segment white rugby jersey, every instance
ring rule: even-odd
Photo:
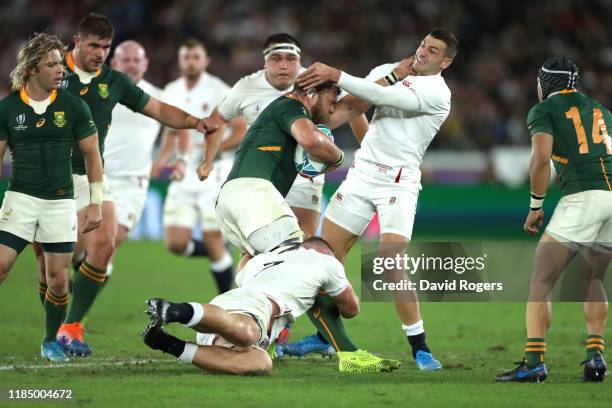
[[[273,87],[268,81],[265,76],[265,70],[261,70],[242,78],[234,85],[229,93],[217,108],[222,117],[227,121],[239,116],[244,116],[249,126],[253,124],[261,112],[274,100],[293,89],[293,85],[283,90],[279,90]]]
[[[451,102],[451,93],[442,76],[439,74],[427,76],[409,76],[393,85],[414,93],[418,97],[419,109],[413,112],[407,112],[396,108],[385,106],[377,106],[367,132],[362,142],[361,147],[356,153],[356,162],[363,161],[371,165],[375,165],[381,171],[385,171],[397,175],[401,172],[402,176],[415,176],[420,178],[420,167],[424,153],[450,112]],[[375,81],[387,75],[398,63],[382,65],[374,68],[365,79]]]
[[[237,285],[262,293],[275,301],[284,312],[288,313],[295,319],[311,308],[318,293],[323,290],[333,297],[339,295],[349,284],[342,265],[334,256],[322,254],[312,249],[301,248],[279,254],[273,253],[266,253],[258,255],[249,261],[236,278]]]
[[[159,122],[143,114],[134,112],[120,103],[114,107],[112,114],[112,124],[106,137],[104,154],[105,166],[104,173],[111,177],[149,177],[151,168],[153,147],[161,126]],[[137,85],[144,91],[153,97],[159,99],[162,93],[160,89],[143,79]]]
[[[230,89],[228,85],[219,78],[208,73],[204,72],[193,88],[188,89],[186,80],[181,77],[167,84],[163,92],[163,96],[164,102],[171,104],[180,108],[196,118],[201,118],[209,116],[213,110],[223,99]],[[201,189],[201,183],[196,173],[197,168],[203,157],[203,146],[205,139],[203,134],[195,130],[190,130],[192,143],[189,161],[186,166],[185,177],[180,181],[174,181],[172,184],[182,185],[191,189]],[[231,150],[222,155],[223,159],[233,158],[235,153]],[[228,137],[230,130],[226,130],[224,137]]]

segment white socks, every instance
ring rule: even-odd
[[[183,352],[178,358],[180,361],[191,364],[198,349],[198,346],[195,344],[190,342],[186,342],[185,348]]]
[[[233,260],[230,254],[226,251],[223,256],[219,261],[213,262],[212,262],[210,266],[213,273],[220,273],[225,271],[225,270],[233,265]]]
[[[411,325],[406,325],[402,324],[402,328],[407,336],[412,336],[424,333],[424,327],[423,320],[419,320],[419,321]]]
[[[194,240],[189,240],[182,255],[182,256],[187,257],[191,256],[193,253],[195,249],[195,245],[193,241]]]
[[[202,305],[202,304],[194,302],[189,302],[189,304],[193,307],[194,313],[192,317],[189,322],[188,322],[184,325],[191,328],[195,326],[200,322],[203,317],[204,313],[204,309]]]

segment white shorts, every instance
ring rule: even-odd
[[[90,195],[89,184],[88,180],[87,175],[81,175],[73,174],[74,193],[76,204],[77,212],[84,208],[90,204]],[[108,181],[106,175],[104,175],[103,180],[103,201],[108,201],[112,202],[114,201],[113,197],[109,188]]]
[[[77,213],[74,199],[46,200],[18,192],[6,191],[0,212],[0,230],[8,232],[29,242],[52,243],[77,242]]]
[[[554,238],[562,242],[571,242],[588,246],[612,248],[612,191],[596,190],[591,190],[568,195],[561,198],[545,231]]]
[[[268,336],[269,324],[272,317],[273,307],[270,301],[264,294],[245,288],[236,288],[217,296],[209,303],[218,306],[231,313],[238,313],[252,316],[257,323],[260,329],[260,337],[255,346],[267,349],[267,345],[261,343],[268,343]],[[211,345],[216,334],[212,333],[197,333],[196,340],[198,345]],[[214,344],[232,348],[234,345],[222,339],[220,339]]]
[[[321,201],[322,197],[324,183],[325,179],[323,174],[312,179],[306,178],[299,175],[298,174],[285,199],[291,208],[302,208],[312,210],[320,213],[322,205]]]
[[[140,177],[133,176],[129,177],[107,177],[108,187],[112,194],[116,207],[117,218],[118,224],[123,226],[131,231],[138,223],[142,214],[146,200],[149,183],[149,179],[145,177]]]
[[[165,202],[163,221],[164,227],[180,227],[192,229],[199,222],[203,231],[219,231],[215,211],[215,205],[218,194],[231,169],[232,164],[231,160],[222,159],[214,162],[213,170],[209,178],[203,181],[198,180],[194,169],[188,168],[184,180],[171,182]]]
[[[391,233],[401,235],[409,239],[411,238],[419,193],[421,189],[420,181],[408,178],[395,181],[393,177],[377,174],[371,171],[367,172],[354,167],[349,170],[346,178],[332,197],[326,211],[325,217],[336,224],[355,235],[360,237],[377,211],[381,233]]]
[[[256,251],[246,239],[255,231],[284,217],[290,217],[294,222],[289,225],[286,231],[287,239],[296,233],[301,232],[298,223],[297,219],[286,201],[270,181],[257,178],[238,178],[226,182],[221,190],[217,201],[216,214],[218,224],[225,238],[242,251],[254,255]]]

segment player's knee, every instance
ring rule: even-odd
[[[94,239],[92,241],[92,247],[90,251],[88,248],[88,253],[96,254],[101,257],[110,257],[114,251],[115,247],[115,241],[114,237],[110,234],[96,234]]]
[[[52,278],[50,276],[47,282],[48,289],[53,293],[57,295],[63,294],[67,293],[68,287],[68,280],[66,274],[61,276],[56,276]]]
[[[246,323],[241,321],[235,325],[235,335],[234,337],[236,345],[242,347],[248,347],[254,344],[259,340],[260,336],[260,330],[256,323]]]

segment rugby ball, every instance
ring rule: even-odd
[[[308,177],[315,177],[323,173],[327,167],[327,163],[318,160],[306,152],[302,146],[298,144],[295,150],[295,154],[294,158],[296,169],[301,175]],[[326,136],[333,142],[334,138],[332,132],[326,125],[318,124],[316,126],[318,130]]]

